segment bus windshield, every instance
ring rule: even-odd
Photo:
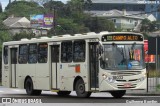
[[[117,70],[134,70],[143,69],[145,66],[144,60],[144,56],[143,45],[131,44],[120,45],[116,44],[114,44],[106,45],[108,44],[104,45],[104,50],[103,54],[104,53],[101,60],[100,65],[102,69]]]

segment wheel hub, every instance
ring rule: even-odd
[[[85,91],[84,86],[83,84],[80,84],[78,88],[79,88],[79,92],[82,93],[86,92]]]

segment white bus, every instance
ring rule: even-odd
[[[54,36],[50,38],[46,37],[27,39],[22,39],[18,41],[3,42],[2,65],[2,85],[11,88],[15,88],[26,89],[26,93],[29,95],[40,95],[43,90],[48,90],[57,92],[58,95],[69,95],[72,91],[76,91],[77,97],[89,97],[92,92],[109,92],[112,96],[116,98],[120,98],[126,94],[126,90],[139,90],[146,89],[146,71],[144,59],[144,54],[143,45],[144,47],[143,35],[137,33],[125,32],[105,32],[95,33],[92,32],[84,34],[75,34],[74,36],[68,35]]]

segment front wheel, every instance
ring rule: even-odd
[[[124,96],[126,92],[125,90],[123,91],[112,91],[110,92],[113,97],[116,98],[120,98]]]
[[[90,97],[91,93],[92,92],[86,92],[85,89],[85,85],[83,80],[81,79],[79,79],[76,83],[76,88],[75,86],[77,96],[80,97]]]

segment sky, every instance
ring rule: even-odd
[[[8,4],[9,0],[0,0],[0,2],[2,5],[3,11],[5,8]],[[57,1],[61,1],[65,3],[69,0],[54,0]],[[15,0],[10,0],[13,1]]]

